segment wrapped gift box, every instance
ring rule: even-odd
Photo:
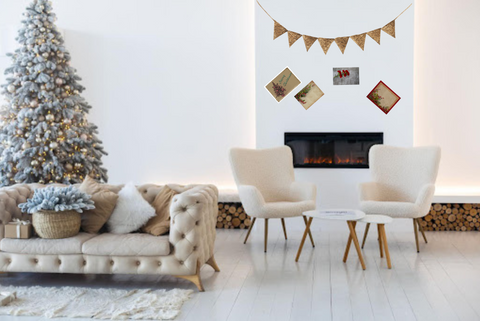
[[[32,237],[33,235],[33,231],[32,224],[28,221],[16,221],[8,223],[5,225],[5,229],[4,238],[8,238],[27,239]]]

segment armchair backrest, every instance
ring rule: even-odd
[[[435,146],[407,148],[395,147],[383,145],[375,145],[370,149],[369,156],[370,168],[373,180],[378,183],[378,190],[383,201],[415,202],[420,192],[421,188],[427,184],[435,184],[439,166],[441,152],[439,147]]]
[[[293,157],[291,149],[286,146],[266,149],[256,149],[234,148],[230,149],[230,161],[235,181],[237,185],[250,185],[254,186],[259,190],[266,202],[285,201],[289,199],[289,192],[291,185],[294,180]]]

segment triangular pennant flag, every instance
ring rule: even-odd
[[[287,32],[288,30],[278,23],[279,22],[274,21],[274,38],[272,39],[275,39],[280,36]]]
[[[383,27],[382,30],[386,33],[394,38],[395,38],[395,20],[392,20],[392,21]]]
[[[303,35],[303,37],[305,44],[307,52],[308,52],[308,51],[313,44],[314,44],[317,39],[317,38],[305,35]]]
[[[379,44],[380,44],[381,29],[379,28],[380,29],[376,29],[369,32],[367,34],[374,40]]]
[[[365,41],[366,37],[366,33],[362,33],[364,34],[355,35],[350,37],[363,51],[364,49]]]
[[[334,41],[336,39],[326,38],[318,38],[318,42],[319,42],[325,54],[327,54],[328,51],[331,45]]]
[[[288,36],[289,46],[291,47],[302,35],[292,31],[288,31]]]
[[[347,45],[349,37],[338,37],[334,39],[337,45],[343,54]]]

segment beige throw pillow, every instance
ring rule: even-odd
[[[166,233],[169,231],[170,223],[170,205],[172,198],[178,193],[173,190],[167,186],[164,186],[151,204],[155,209],[156,215],[148,221],[146,225],[142,227],[142,231],[153,235],[158,236]]]
[[[118,197],[116,193],[110,191],[105,188],[99,183],[90,177],[88,175],[83,183],[79,186],[79,190],[92,196],[92,200],[94,201],[95,209],[84,211],[81,216],[81,226],[82,230],[88,233],[98,233],[108,220],[110,217],[116,205]]]

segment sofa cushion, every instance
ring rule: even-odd
[[[100,230],[108,220],[112,214],[117,202],[118,196],[117,194],[106,189],[92,178],[87,176],[82,184],[77,188],[81,191],[91,195],[94,202],[95,208],[91,210],[84,211],[81,216],[81,224],[82,230],[88,233],[98,233]]]
[[[5,238],[0,241],[0,250],[4,252],[26,254],[37,254],[41,255],[56,254],[82,254],[82,244],[96,235],[94,234],[80,233],[73,237],[60,239],[45,239],[34,237],[36,238],[24,239],[15,239]]]
[[[172,199],[177,193],[168,186],[164,186],[163,188],[151,204],[155,209],[156,215],[147,222],[148,223],[141,228],[142,232],[148,233],[157,236],[165,234],[169,231],[170,223],[170,204]]]
[[[149,219],[155,216],[155,210],[142,196],[133,183],[127,183],[118,194],[119,198],[118,198],[116,206],[107,223],[107,227],[109,232],[117,234],[121,234],[130,233],[136,231],[149,221]]]
[[[132,234],[118,234],[107,233],[96,236],[84,243],[82,249],[83,254],[94,255],[119,256],[165,256],[170,254],[170,245],[168,236],[162,236],[158,237],[147,234],[136,233]]]

